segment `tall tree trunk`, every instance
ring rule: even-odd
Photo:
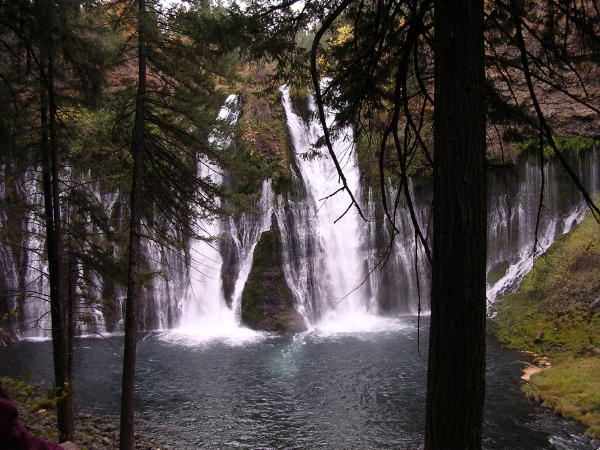
[[[430,336],[426,416],[425,449],[453,448],[472,449],[481,448],[482,424],[485,384],[485,315],[486,219],[485,126],[483,20],[483,0],[435,0],[435,76],[434,147],[435,153],[433,219],[434,224]]]
[[[138,66],[139,70],[135,121],[132,146],[133,162],[133,170],[130,203],[131,214],[130,218],[129,255],[126,308],[124,353],[121,402],[120,449],[125,450],[134,449],[135,366],[136,362],[137,326],[137,308],[139,293],[140,241],[143,160],[145,151],[144,146],[145,111],[146,78],[145,17],[145,0],[138,0]]]
[[[74,429],[74,405],[72,393],[72,367],[70,363],[69,348],[73,346],[69,339],[67,319],[68,309],[65,285],[67,280],[64,268],[64,237],[62,223],[60,201],[60,188],[59,169],[60,165],[56,121],[56,109],[54,75],[54,50],[51,44],[48,62],[48,87],[50,135],[52,178],[52,188],[56,261],[58,273],[57,279],[59,286],[58,302],[60,306],[61,336],[61,363],[65,366],[61,369],[64,373],[64,381],[61,395],[57,403],[57,419],[60,437],[60,441],[72,440]]]
[[[74,346],[77,303],[77,295],[76,290],[78,279],[78,262],[73,245],[70,233],[71,229],[69,226],[68,241],[68,279],[67,284],[68,288],[67,299],[66,324],[67,342],[67,367],[70,380],[73,376],[74,358]],[[73,223],[73,213],[71,209],[71,216],[70,223]]]
[[[43,44],[41,58],[42,64],[47,62],[47,71],[40,67],[40,110],[42,169],[42,178],[46,225],[46,242],[48,257],[48,266],[50,286],[50,304],[51,314],[55,383],[57,391],[57,419],[60,441],[72,440],[73,434],[73,401],[71,393],[71,370],[69,370],[68,341],[65,316],[65,298],[63,260],[63,240],[60,203],[59,162],[56,128],[56,108],[54,96],[53,62],[52,49]]]

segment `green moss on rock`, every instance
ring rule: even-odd
[[[306,86],[302,87],[292,86],[290,90],[290,99],[295,112],[306,122],[310,121],[311,115],[309,104],[309,98],[308,89]]]
[[[286,281],[282,268],[282,258],[281,241],[275,216],[273,216],[271,230],[263,232],[256,246],[254,251],[252,268],[242,294],[241,309],[242,322],[247,326],[253,329],[278,332],[298,332],[307,329],[301,316],[295,309],[292,295]]]
[[[494,284],[500,280],[506,273],[511,264],[507,261],[502,261],[492,266],[487,276],[487,282],[490,284]]]
[[[254,166],[261,175],[255,179],[255,190],[257,190],[261,179],[271,178],[276,191],[285,191],[291,179],[290,158],[290,141],[283,107],[281,103],[281,93],[264,86],[251,86],[245,88],[242,93],[242,111],[239,123],[239,142],[243,157]]]
[[[561,153],[569,155],[576,155],[580,152],[600,145],[600,140],[592,137],[580,136],[572,136],[568,137],[562,136],[554,136],[553,138],[557,148]],[[539,139],[527,139],[517,144],[517,148],[520,153],[530,150],[534,150],[538,151],[539,147]],[[547,158],[552,158],[554,154],[553,148],[548,143],[544,143],[544,156]]]

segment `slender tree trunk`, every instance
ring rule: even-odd
[[[65,298],[63,260],[63,240],[60,203],[59,164],[56,129],[56,109],[54,101],[53,59],[51,51],[46,48],[42,52],[40,59],[43,63],[47,61],[47,71],[40,67],[40,110],[42,169],[42,178],[46,224],[46,241],[48,257],[48,266],[50,286],[50,305],[51,313],[55,382],[57,393],[57,418],[60,441],[72,440],[73,434],[73,401],[71,393],[71,373],[69,369],[68,340],[65,317]]]
[[[133,169],[130,204],[131,211],[130,224],[129,256],[127,288],[124,354],[121,405],[120,446],[122,450],[134,449],[135,368],[136,362],[137,327],[137,308],[139,293],[140,241],[142,187],[144,147],[146,77],[145,18],[145,0],[138,0],[138,61],[139,71],[135,121],[132,146],[133,162]]]
[[[48,62],[48,86],[51,160],[52,174],[52,187],[56,261],[58,269],[59,296],[61,329],[61,356],[61,363],[63,364],[64,380],[62,393],[57,404],[57,418],[60,437],[60,441],[72,440],[74,429],[74,405],[72,391],[72,368],[70,364],[69,348],[73,345],[69,340],[69,336],[67,316],[68,312],[67,297],[65,286],[67,280],[64,268],[64,236],[62,224],[60,201],[59,156],[56,120],[56,110],[54,76],[54,65],[53,48],[51,47]]]
[[[483,19],[483,0],[435,0],[435,76],[434,147],[435,153],[433,219],[434,224],[430,339],[427,393],[425,449],[451,448],[476,449],[481,447],[482,424],[485,384],[485,315],[486,219],[485,129]]]
[[[39,73],[40,77],[40,123],[41,133],[40,148],[42,159],[42,185],[46,224],[46,241],[50,290],[50,309],[51,315],[55,384],[57,400],[57,421],[60,441],[72,440],[74,424],[73,417],[74,408],[71,387],[72,372],[69,368],[69,346],[66,325],[66,295],[65,284],[63,238],[60,197],[60,182],[59,178],[60,164],[56,119],[55,85],[54,78],[54,45],[53,40],[54,6],[50,2],[36,2],[39,22],[44,21],[43,31],[40,37]]]
[[[67,335],[67,367],[69,375],[69,379],[72,379],[74,367],[74,345],[75,333],[77,301],[76,290],[78,279],[78,271],[77,267],[78,261],[73,246],[70,233],[68,233],[68,282],[67,311],[66,325]],[[71,224],[73,216],[71,211]]]

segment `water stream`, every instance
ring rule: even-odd
[[[240,325],[240,302],[243,288],[253,262],[253,252],[262,231],[268,229],[272,198],[271,180],[265,180],[262,186],[260,199],[257,205],[258,216],[245,213],[224,219],[209,219],[194,223],[195,231],[199,238],[193,240],[190,246],[189,282],[182,296],[180,321],[178,326],[162,334],[163,339],[184,344],[217,340],[242,343],[256,339],[261,334]],[[209,135],[209,141],[217,150],[224,151],[229,150],[233,143],[231,127],[237,122],[240,112],[239,102],[236,95],[230,95],[218,115],[218,120],[225,125],[222,133]],[[235,254],[235,258],[239,263],[235,272],[233,293],[229,305],[225,297],[222,275],[223,267],[222,244],[219,240],[223,237],[227,233],[229,250]],[[198,176],[204,178],[209,177],[213,183],[219,184],[224,181],[219,167],[207,159],[203,157],[198,164]],[[202,211],[198,209],[197,216],[202,217]]]

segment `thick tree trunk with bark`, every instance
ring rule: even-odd
[[[139,71],[135,121],[132,146],[133,162],[133,169],[130,204],[131,214],[130,221],[129,260],[128,269],[124,353],[121,403],[120,450],[134,449],[135,368],[136,364],[137,328],[137,314],[139,294],[140,244],[140,233],[142,210],[141,204],[142,198],[142,186],[144,150],[145,108],[146,82],[145,13],[145,0],[138,0],[138,65]]]
[[[484,93],[483,0],[435,0],[435,92],[434,131],[435,147],[433,220],[434,224],[431,311],[426,421],[425,449],[455,448],[472,449],[481,448],[482,424],[485,384],[485,328],[486,294],[485,290],[486,240],[485,108]]]

